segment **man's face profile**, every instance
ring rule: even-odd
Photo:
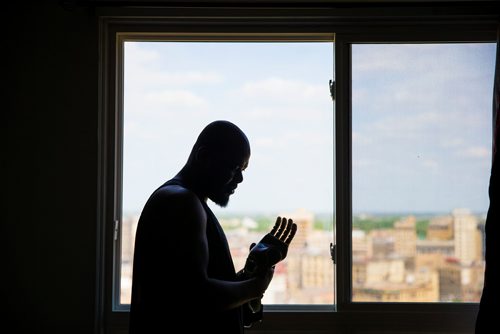
[[[204,195],[221,207],[227,206],[230,196],[235,192],[237,185],[243,181],[242,172],[247,168],[250,155],[250,147],[249,142],[245,134],[235,125],[227,121],[222,121],[218,120],[211,123],[204,128],[196,141],[192,156],[200,174],[200,187]]]
[[[208,185],[209,187],[208,196],[213,202],[222,207],[226,207],[229,201],[230,196],[234,193],[239,183],[243,182],[243,177],[242,172],[247,168],[250,155],[232,154],[226,157],[219,157],[215,158],[209,176]]]

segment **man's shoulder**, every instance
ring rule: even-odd
[[[182,185],[172,184],[164,184],[153,192],[146,204],[144,208],[141,216],[144,216],[143,220],[154,219],[186,219],[190,217],[197,220],[199,219],[204,220],[206,219],[206,212],[201,200],[195,193]]]
[[[181,185],[177,184],[169,184],[167,183],[158,188],[151,196],[152,199],[160,200],[164,201],[165,200],[176,202],[180,201],[185,202],[200,203],[200,199],[198,197],[194,192],[187,188]]]

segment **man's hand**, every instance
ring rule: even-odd
[[[264,236],[264,237],[259,243],[267,244],[276,247],[279,251],[281,255],[280,261],[286,258],[289,246],[295,235],[297,230],[297,226],[292,219],[282,218],[278,216],[275,224],[271,232]]]
[[[272,277],[274,270],[274,266],[279,262],[286,258],[289,246],[295,235],[297,230],[297,225],[290,219],[278,216],[275,224],[271,231],[262,238],[259,243],[253,244],[250,248],[250,253],[246,261],[245,266],[241,273],[244,278],[263,276],[269,277],[268,285]],[[249,302],[248,304],[251,314],[262,313],[261,301],[260,298]]]
[[[251,247],[250,252],[245,265],[244,271],[247,276],[254,276],[257,274],[264,272],[286,258],[289,246],[296,232],[297,227],[293,220],[282,217],[277,217],[276,222],[272,230],[262,238],[260,242]]]

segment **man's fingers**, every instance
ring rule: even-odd
[[[292,219],[286,219],[288,218],[278,216],[272,230],[269,234],[270,234],[282,242],[288,245],[290,244],[295,235],[297,230],[297,226]]]
[[[284,217],[280,219],[280,223],[279,228],[275,235],[276,238],[280,239],[281,235],[282,235],[287,223],[287,219]]]
[[[288,219],[286,225],[286,227],[282,235],[279,236],[280,241],[285,242],[285,241],[290,233],[291,229],[292,229],[293,221],[292,219]]]
[[[281,221],[281,217],[278,216],[276,220],[275,224],[272,229],[270,233],[271,235],[275,236],[277,232],[279,225],[280,227]]]
[[[297,229],[297,225],[296,224],[292,222],[291,224],[291,228],[288,235],[287,239],[283,242],[285,242],[285,244],[289,245],[294,237],[296,233]]]

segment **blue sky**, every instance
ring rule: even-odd
[[[491,155],[491,121],[495,46],[491,44],[450,44],[446,45],[426,44],[407,45],[354,45],[353,50],[353,200],[354,211],[449,211],[455,208],[466,208],[476,211],[486,211],[488,203],[487,190]]]
[[[281,213],[303,208],[315,212],[331,212],[333,205],[333,104],[328,91],[328,82],[333,76],[333,43],[195,43],[127,42],[125,47],[124,188],[124,210],[140,212],[151,191],[176,173],[183,166],[198,134],[205,125],[216,119],[227,119],[237,124],[248,134],[252,147],[252,156],[243,181],[224,212],[258,212]],[[459,206],[475,210],[487,210],[487,192],[491,139],[491,103],[493,72],[494,44],[484,45],[354,45],[353,51],[353,203],[355,211],[447,211]],[[221,211],[214,205],[210,205],[216,212]]]

